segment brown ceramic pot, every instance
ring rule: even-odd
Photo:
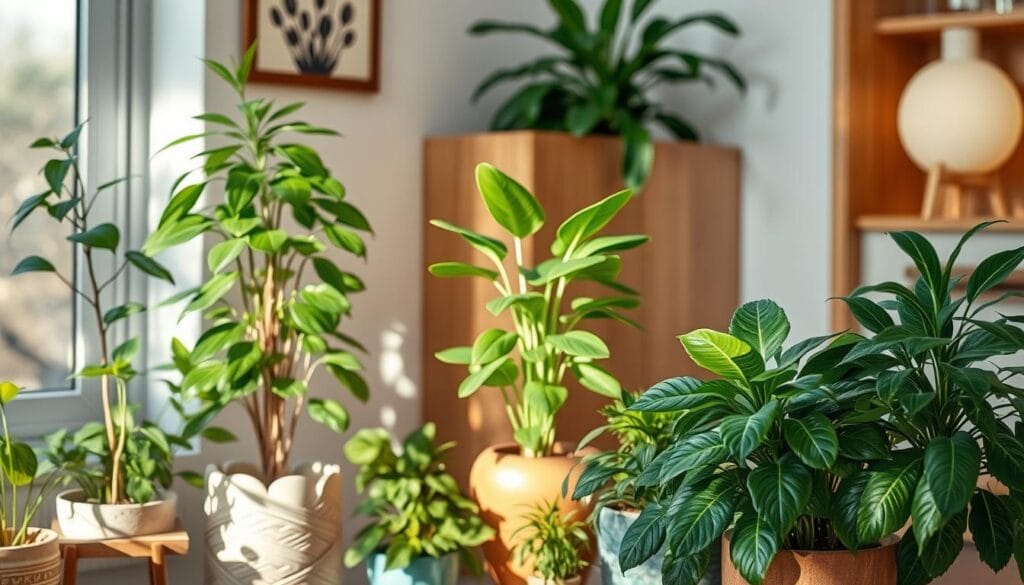
[[[844,551],[797,551],[783,550],[778,553],[770,566],[762,585],[897,585],[897,554],[898,538],[892,537],[879,546],[860,550],[855,553]],[[729,550],[731,533],[726,533],[722,541],[722,585],[748,585],[730,560]]]
[[[35,529],[35,537],[33,543],[16,547],[0,548],[0,584],[58,585],[61,576],[60,553],[57,534],[51,530]]]
[[[582,467],[574,467],[583,456],[574,452],[573,444],[557,443],[552,456],[539,458],[524,457],[516,444],[505,444],[491,447],[482,452],[475,461],[470,472],[470,488],[472,496],[479,504],[483,520],[497,531],[496,537],[483,545],[483,551],[492,579],[500,585],[526,585],[528,578],[534,575],[533,566],[518,563],[511,553],[515,543],[512,535],[523,523],[521,518],[535,506],[558,499],[560,511],[564,514],[574,510],[576,519],[584,520],[591,511],[586,504],[561,497],[562,481],[572,472],[568,493],[571,494]],[[595,550],[592,542],[589,550]]]

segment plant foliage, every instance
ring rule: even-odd
[[[402,569],[421,556],[439,558],[450,553],[459,553],[465,565],[479,572],[479,561],[470,550],[493,537],[495,531],[481,521],[476,503],[463,496],[454,478],[446,471],[443,459],[445,453],[453,447],[454,443],[435,445],[436,428],[432,422],[409,434],[398,451],[392,448],[390,434],[384,429],[362,429],[344,447],[346,459],[360,468],[356,481],[358,491],[367,495],[357,507],[356,513],[370,518],[372,522],[359,531],[352,546],[345,555],[346,566],[354,567],[378,550],[385,550],[387,570]]]
[[[309,383],[319,367],[325,369],[360,402],[368,399],[368,387],[361,375],[362,365],[352,351],[363,346],[339,330],[342,320],[351,314],[350,296],[365,289],[360,277],[339,267],[328,250],[335,249],[361,259],[367,254],[361,233],[372,229],[363,214],[347,200],[344,186],[330,174],[315,149],[285,138],[296,134],[335,136],[336,132],[290,118],[302,106],[299,102],[278,107],[272,100],[246,97],[246,85],[254,54],[253,45],[235,69],[210,60],[206,65],[237,93],[239,117],[213,112],[195,116],[214,129],[205,133],[181,137],[169,147],[207,136],[222,143],[197,155],[200,168],[181,177],[156,229],[143,248],[150,255],[206,234],[217,240],[206,255],[210,276],[198,289],[186,292],[180,299],[188,301],[183,313],[202,313],[209,326],[190,349],[176,339],[172,345],[174,363],[184,378],[172,386],[172,406],[189,420],[184,437],[195,438],[221,410],[234,402],[245,408],[256,436],[264,478],[268,482],[286,473],[299,417],[305,410],[311,418],[340,433],[349,427],[349,413],[338,399],[309,397]],[[209,200],[206,208],[196,208],[204,191]],[[199,402],[199,411],[188,410],[189,404]]]
[[[569,393],[563,379],[570,370],[583,387],[612,399],[620,397],[621,387],[612,375],[594,362],[609,358],[609,348],[598,336],[581,328],[588,319],[612,319],[635,325],[622,311],[637,307],[640,301],[635,292],[618,282],[622,261],[617,253],[643,244],[649,238],[641,235],[603,236],[599,234],[633,196],[629,190],[616,193],[573,214],[559,226],[550,248],[552,257],[534,266],[526,266],[523,255],[524,241],[537,233],[545,223],[545,213],[537,199],[520,184],[486,162],[477,166],[477,184],[485,205],[496,222],[512,239],[512,259],[518,273],[510,274],[506,266],[510,248],[504,241],[436,219],[431,224],[461,237],[488,260],[488,268],[456,261],[430,265],[429,272],[438,277],[479,277],[493,284],[499,295],[485,306],[496,318],[508,314],[514,325],[513,332],[497,327],[482,332],[470,346],[454,347],[435,354],[441,362],[466,366],[469,372],[457,391],[465,399],[485,387],[497,388],[502,394],[515,439],[526,456],[549,455],[555,442],[555,415],[565,403]],[[598,298],[570,296],[570,285],[582,282],[596,282],[611,290],[612,294]]]
[[[638,188],[645,182],[653,163],[654,149],[648,126],[656,123],[680,140],[698,140],[698,132],[693,126],[664,107],[650,93],[660,85],[700,82],[713,86],[717,78],[725,78],[740,90],[745,91],[745,80],[727,61],[668,46],[668,41],[677,33],[693,25],[705,24],[724,34],[736,37],[741,32],[732,20],[719,13],[698,14],[674,18],[646,16],[655,3],[650,0],[605,0],[594,24],[590,24],[581,6],[574,0],[547,0],[558,20],[552,29],[546,30],[531,24],[484,21],[476,23],[468,31],[474,35],[501,33],[522,34],[545,41],[560,50],[557,54],[545,55],[524,64],[496,71],[481,82],[473,96],[474,101],[492,89],[508,82],[526,80],[497,111],[492,122],[494,130],[529,129],[559,130],[581,136],[594,133],[620,135],[624,142],[622,173],[627,187]]]
[[[539,504],[523,517],[524,523],[513,534],[514,545],[513,553],[521,564],[532,563],[536,574],[553,585],[575,577],[588,565],[584,554],[590,544],[589,536],[586,530],[586,523],[573,517],[574,510],[563,515],[558,508],[558,501]]]

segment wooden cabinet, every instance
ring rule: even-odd
[[[661,379],[693,371],[675,336],[698,327],[726,327],[739,295],[739,238],[740,154],[735,149],[686,143],[658,142],[653,172],[647,185],[607,230],[608,234],[646,233],[652,240],[640,249],[624,252],[623,281],[643,294],[643,306],[630,314],[645,327],[640,332],[611,321],[593,321],[588,328],[607,340],[613,356],[605,364],[629,390],[642,390]],[[557,225],[574,211],[621,189],[619,139],[611,137],[576,138],[562,133],[523,131],[430,138],[425,143],[425,217],[443,219],[489,235],[504,237],[487,212],[475,186],[474,169],[479,162],[489,162],[516,179],[539,198],[547,213],[547,223],[537,238],[538,251],[528,245],[523,253],[529,266],[544,258]],[[487,283],[464,279],[438,279],[425,274],[423,322],[423,418],[438,422],[439,439],[459,442],[450,468],[464,482],[473,458],[487,446],[512,440],[499,392],[485,388],[468,400],[460,400],[455,392],[465,373],[464,368],[439,363],[432,355],[437,351],[454,345],[469,345],[481,330],[501,324],[483,307],[496,293]],[[576,441],[603,421],[597,412],[608,400],[577,386],[570,386],[570,399],[559,417],[558,439]],[[457,236],[428,226],[425,236],[424,275],[429,264],[442,261],[486,262]]]

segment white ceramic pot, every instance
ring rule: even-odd
[[[165,533],[173,531],[175,526],[177,497],[175,493],[170,491],[163,494],[163,499],[149,502],[145,504],[99,504],[88,502],[83,491],[75,489],[63,492],[58,495],[56,501],[56,513],[61,532],[65,538],[76,540],[99,540]]]
[[[57,534],[51,530],[41,529],[31,529],[35,535],[33,543],[16,547],[0,548],[0,584],[7,585],[21,584],[42,585],[58,585],[61,577],[61,560]]]
[[[527,585],[581,585],[582,580],[580,576],[578,576],[565,580],[556,580],[554,581],[546,580],[542,577],[538,576],[531,576],[527,578]]]
[[[303,464],[296,467],[291,475],[279,478],[268,487],[260,478],[260,469],[248,464],[228,463],[220,467],[211,466],[207,469],[205,510],[207,521],[205,538],[207,564],[206,585],[336,585],[341,580],[341,485],[340,466],[320,463]]]

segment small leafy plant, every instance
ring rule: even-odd
[[[489,164],[480,164],[476,171],[477,184],[484,202],[495,222],[511,236],[516,274],[511,275],[505,265],[510,246],[500,240],[439,220],[430,221],[434,226],[457,234],[490,261],[490,268],[459,262],[441,262],[428,267],[434,277],[480,277],[494,285],[499,296],[487,303],[487,310],[497,317],[509,312],[515,331],[493,328],[482,332],[471,346],[454,347],[435,354],[440,361],[469,367],[457,393],[464,399],[486,386],[500,389],[516,440],[525,456],[539,457],[549,455],[555,443],[555,416],[567,400],[568,390],[562,381],[570,370],[585,388],[612,399],[620,397],[621,387],[615,377],[593,362],[610,357],[609,348],[599,337],[580,328],[588,319],[613,319],[632,325],[636,324],[620,311],[635,308],[641,301],[636,293],[618,281],[622,263],[617,253],[646,243],[647,235],[602,236],[598,235],[632,197],[630,190],[616,193],[573,214],[560,225],[550,249],[553,256],[534,267],[524,266],[524,240],[536,234],[545,223],[545,213],[538,200],[520,184]],[[568,296],[571,283],[598,282],[616,293],[598,298]],[[519,366],[512,354],[518,349]]]
[[[364,284],[355,274],[342,270],[328,254],[329,246],[363,259],[367,248],[359,233],[372,231],[364,215],[345,199],[345,188],[325,167],[319,154],[309,146],[288,141],[285,137],[296,134],[337,136],[336,132],[289,118],[304,104],[294,103],[278,107],[272,100],[246,97],[246,86],[254,55],[255,44],[234,69],[209,60],[208,67],[238,94],[240,118],[213,112],[195,116],[217,129],[180,138],[169,147],[203,137],[215,137],[224,143],[199,154],[200,168],[181,177],[156,229],[143,248],[150,255],[205,235],[218,239],[206,255],[211,277],[196,290],[187,291],[174,300],[189,300],[182,314],[200,312],[210,324],[191,349],[176,339],[172,344],[174,364],[183,376],[179,384],[171,384],[173,407],[188,420],[183,435],[188,439],[202,433],[211,440],[233,440],[234,436],[223,428],[206,426],[229,404],[239,404],[248,415],[256,438],[264,481],[269,482],[286,474],[300,416],[305,411],[313,419],[340,433],[350,425],[348,412],[339,400],[309,397],[309,385],[316,370],[324,368],[357,399],[365,402],[369,392],[360,361],[349,349],[364,350],[358,342],[340,331],[341,320],[351,315],[350,295],[364,290]],[[211,200],[207,208],[195,209],[204,190]],[[224,195],[210,198],[213,185]],[[227,301],[229,294],[235,295],[237,303]],[[188,408],[198,402],[198,412]]]
[[[17,442],[11,435],[8,428],[6,406],[16,398],[20,391],[19,387],[9,381],[2,381],[0,385],[0,419],[2,434],[0,438],[0,548],[21,546],[32,543],[36,533],[30,530],[34,518],[49,492],[63,481],[61,474],[40,464],[35,452],[28,444]],[[19,488],[25,488],[25,495],[23,499],[18,496]]]
[[[498,109],[492,122],[493,130],[532,129],[559,130],[581,136],[593,133],[620,135],[624,141],[622,171],[626,186],[637,189],[647,180],[653,161],[654,149],[647,125],[657,123],[680,140],[698,140],[698,132],[693,126],[664,107],[649,93],[659,85],[698,82],[714,85],[716,72],[744,92],[745,79],[726,61],[668,47],[667,42],[674,34],[694,24],[706,24],[728,35],[739,36],[739,29],[732,20],[721,14],[699,14],[672,19],[661,17],[649,18],[641,29],[641,22],[654,4],[653,0],[604,0],[595,28],[589,27],[584,11],[575,0],[548,0],[559,20],[552,30],[543,30],[531,24],[482,21],[469,28],[470,34],[515,33],[538,38],[560,48],[560,54],[543,56],[521,65],[496,71],[480,83],[473,96],[474,101],[500,84],[524,79],[529,80]]]
[[[87,190],[80,168],[77,154],[79,137],[84,127],[84,122],[63,138],[39,138],[30,147],[54,151],[54,157],[45,163],[42,172],[47,184],[47,190],[25,200],[12,219],[12,232],[28,217],[43,210],[58,223],[70,227],[72,233],[67,238],[81,254],[83,270],[80,279],[61,274],[50,260],[35,255],[24,258],[15,267],[13,275],[34,272],[50,273],[68,287],[84,304],[94,327],[97,362],[86,365],[73,375],[80,379],[99,379],[104,423],[88,425],[76,434],[57,434],[50,443],[60,442],[63,446],[50,452],[50,460],[60,467],[79,468],[72,475],[93,501],[111,504],[127,502],[144,503],[155,497],[157,485],[167,487],[163,474],[152,475],[148,462],[142,470],[135,456],[143,452],[151,453],[153,465],[169,466],[170,454],[168,439],[158,427],[151,425],[136,427],[131,419],[132,406],[128,400],[128,385],[137,374],[133,362],[140,348],[139,337],[132,337],[112,348],[113,330],[121,321],[146,310],[143,303],[131,302],[109,307],[109,287],[133,268],[153,277],[173,283],[171,274],[148,254],[138,251],[121,251],[121,231],[113,223],[92,221],[92,212],[97,199],[125,180],[121,178],[99,185],[92,193]],[[99,456],[100,468],[96,469],[84,459],[86,453]],[[108,274],[100,268],[108,260],[101,255],[112,257],[114,268]],[[72,445],[64,449],[65,439],[71,439]]]
[[[480,519],[478,507],[461,493],[456,480],[445,470],[443,455],[455,445],[450,442],[435,446],[436,426],[428,423],[409,435],[397,451],[392,448],[390,434],[384,429],[362,429],[344,447],[346,459],[361,468],[355,482],[359,491],[367,496],[357,507],[356,513],[370,518],[371,522],[358,533],[352,546],[345,555],[346,566],[355,567],[378,549],[386,552],[386,569],[402,569],[421,556],[439,557],[458,552],[464,565],[479,574],[481,564],[471,550],[492,538],[495,532]]]
[[[662,486],[659,497],[647,505],[625,534],[619,555],[623,572],[642,563],[665,546],[664,581],[682,585],[697,583],[705,572],[712,545],[731,526],[731,560],[748,583],[759,585],[779,549],[832,550],[873,546],[900,527],[890,523],[880,499],[885,490],[872,488],[862,507],[850,501],[864,486],[860,472],[874,465],[885,469],[902,461],[903,453],[894,451],[879,410],[869,402],[875,385],[864,378],[885,368],[875,360],[850,357],[860,337],[850,334],[812,338],[783,349],[791,327],[784,311],[773,302],[764,300],[745,304],[734,313],[728,333],[699,328],[678,338],[692,361],[719,378],[707,381],[684,376],[662,381],[645,392],[630,409],[641,412],[679,412],[672,443],[647,466],[636,480],[636,486]]]
[[[523,517],[524,523],[513,535],[516,542],[513,552],[520,563],[532,562],[537,575],[543,578],[545,584],[556,585],[580,575],[581,571],[589,564],[583,556],[590,544],[585,521],[573,518],[573,511],[564,515],[559,511],[557,500],[552,502],[540,504]]]
[[[960,274],[956,262],[969,238],[996,222],[985,222],[966,233],[944,263],[928,240],[915,232],[893,232],[890,236],[922,274],[911,289],[893,281],[859,288],[843,300],[869,335],[857,342],[843,361],[871,360],[885,367],[874,372],[864,372],[863,381],[876,390],[870,398],[871,408],[884,415],[883,423],[894,441],[904,445],[890,461],[877,463],[849,477],[853,489],[846,492],[848,502],[859,503],[856,527],[860,535],[899,529],[910,519],[913,525],[899,541],[899,584],[922,585],[947,572],[961,550],[965,528],[969,527],[981,560],[998,573],[1014,555],[1024,576],[1024,447],[1020,414],[1024,406],[1023,369],[999,360],[1024,350],[1024,316],[1002,314],[1004,300],[1022,293],[1010,292],[996,296],[990,293],[1024,261],[1024,247],[999,252],[981,261],[975,269]],[[989,475],[1009,488],[1009,495],[996,495],[993,480],[981,474]]]

